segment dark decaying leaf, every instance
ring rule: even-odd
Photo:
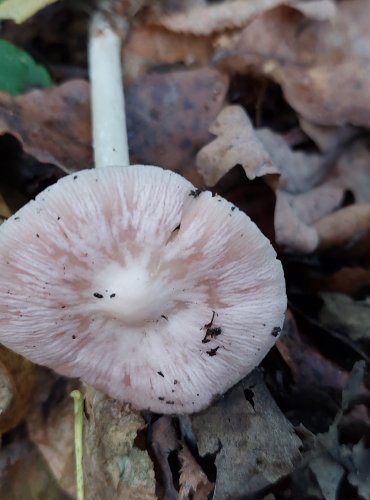
[[[240,497],[249,498],[293,471],[300,459],[300,440],[295,434],[292,426],[280,411],[263,382],[261,374],[257,369],[209,409],[191,418],[191,422],[196,438],[200,456],[204,458],[214,456],[214,465],[217,471],[214,496],[214,500]]]
[[[310,433],[302,434],[306,450],[303,456],[303,465],[294,472],[292,478],[293,489],[298,498],[304,498],[307,491],[314,490],[315,480],[318,488],[311,497],[316,499],[335,500],[338,496],[338,490],[344,479],[356,489],[361,498],[369,499],[370,464],[369,457],[370,450],[362,439],[356,443],[341,443],[340,432],[341,423],[350,404],[355,405],[364,386],[365,368],[365,363],[359,362],[354,367],[343,393],[343,403],[328,431],[316,436]],[[354,489],[351,494],[351,498],[356,498]]]

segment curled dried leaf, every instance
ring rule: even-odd
[[[212,186],[216,184],[227,172],[237,165],[241,165],[245,171],[248,179],[252,180],[258,177],[274,174],[278,174],[279,172],[272,162],[271,158],[256,134],[249,117],[241,107],[235,105],[224,108],[209,129],[211,133],[218,137],[210,143],[203,147],[199,152],[196,159],[197,167],[199,172],[204,178],[207,185]]]

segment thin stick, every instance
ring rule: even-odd
[[[120,166],[129,166],[129,160],[124,97],[122,78],[121,51],[121,40],[103,13],[98,12],[93,15],[90,29],[89,46],[89,68],[91,87],[91,96],[93,135],[94,159],[96,168],[115,165]]]
[[[84,486],[83,463],[83,398],[81,392],[77,390],[73,390],[70,394],[74,401],[74,427],[75,449],[76,473],[77,496],[77,500],[84,500]]]

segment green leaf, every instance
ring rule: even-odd
[[[14,95],[24,92],[31,86],[50,87],[54,85],[47,71],[44,67],[37,64],[30,55],[4,40],[0,40],[0,89]]]
[[[11,19],[17,23],[21,23],[31,17],[37,12],[46,6],[55,2],[57,0],[2,0],[0,3],[0,19]]]

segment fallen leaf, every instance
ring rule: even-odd
[[[293,194],[305,192],[317,185],[324,177],[328,169],[326,158],[322,155],[312,153],[308,154],[300,151],[293,151],[283,136],[266,128],[261,128],[255,132],[269,154],[273,163],[280,173],[279,188]]]
[[[2,447],[0,451],[0,498],[3,500],[31,500],[38,499],[57,500],[70,500],[70,497],[61,491],[37,449],[28,440],[20,440]]]
[[[159,26],[145,25],[138,24],[133,26],[126,43],[123,48],[124,72],[125,82],[129,84],[137,82],[149,71],[161,65],[168,65],[183,64],[187,66],[206,66],[212,55],[214,48],[213,43],[213,39],[208,37],[199,37],[189,34],[180,34],[169,31]]]
[[[348,477],[350,483],[357,488],[358,493],[360,497],[366,500],[370,500],[370,448],[365,447],[364,440],[362,440],[352,448],[352,452],[354,468],[355,470],[351,471]]]
[[[246,2],[242,0],[235,0],[212,5],[198,5],[183,12],[162,16],[156,21],[166,28],[175,32],[184,33],[191,33],[195,35],[209,35],[216,31],[221,31],[234,28],[239,28],[245,25],[251,18],[272,7],[281,4],[281,0],[261,0],[258,2]]]
[[[249,118],[243,109],[239,106],[228,106],[220,113],[212,124],[209,131],[218,138],[202,148],[197,155],[196,161],[198,170],[208,186],[213,186],[229,171],[237,165],[241,165],[244,169],[248,179],[252,180],[258,177],[280,173],[272,162],[270,157],[256,134]]]
[[[283,249],[288,251],[292,249],[298,253],[311,253],[318,247],[319,239],[317,231],[302,221],[292,208],[290,195],[279,189],[276,193],[276,201],[274,219],[275,233],[277,242],[281,247]]]
[[[336,500],[338,497],[338,490],[342,479],[345,473],[344,468],[338,463],[334,461],[329,457],[325,456],[320,456],[315,459],[312,459],[309,464],[309,468],[314,474],[320,487],[323,496],[325,500]]]
[[[285,97],[291,106],[305,119],[317,124],[329,126],[350,123],[354,125],[370,126],[369,112],[370,78],[368,69],[370,58],[368,47],[368,25],[367,20],[370,13],[370,4],[365,0],[354,0],[350,2],[338,2],[335,16],[331,22],[308,22],[306,17],[292,8],[280,7],[264,12],[249,23],[243,30],[238,40],[216,54],[215,59],[230,69],[247,72],[251,69],[269,76],[282,86]],[[284,40],[280,37],[284,32]]]
[[[128,137],[131,163],[137,163],[158,165],[178,172],[198,186],[202,181],[195,169],[195,156],[197,152],[210,138],[208,130],[209,126],[221,109],[227,90],[228,79],[216,70],[205,68],[195,70],[179,71],[148,75],[139,82],[128,87],[126,92]]]
[[[0,19],[11,19],[20,24],[32,16],[38,11],[44,8],[44,7],[53,3],[58,0],[2,0],[0,7]]]
[[[162,416],[152,424],[152,433],[151,446],[157,462],[161,471],[161,479],[160,484],[163,489],[163,496],[167,499],[174,499],[178,497],[178,494],[174,484],[173,476],[169,462],[170,455],[178,452],[180,445],[174,426],[174,423],[172,417],[165,415]]]
[[[341,479],[346,476],[349,481],[357,490],[360,497],[369,500],[369,482],[370,478],[369,467],[370,450],[365,446],[364,439],[357,443],[341,443],[339,429],[349,401],[357,401],[359,391],[363,391],[365,372],[365,362],[358,362],[354,366],[343,393],[344,397],[342,405],[328,431],[316,436],[307,432],[303,440],[306,450],[304,454],[301,467],[294,471],[292,479],[295,486],[295,496],[300,498],[313,488],[314,483],[306,474],[310,470],[319,485],[322,497],[315,492],[312,498],[324,498],[328,500],[334,500],[342,495],[339,489],[343,486]],[[355,497],[354,491],[350,497]]]
[[[292,2],[283,2],[287,5],[291,5],[295,9],[302,13],[309,18],[319,21],[324,21],[333,20],[335,15],[337,6],[335,2],[331,0],[302,0],[304,1]]]
[[[324,304],[320,312],[320,320],[325,327],[331,329],[335,330],[355,340],[366,339],[370,339],[370,297],[363,300],[355,300],[347,295],[336,293],[330,293],[326,292],[321,294]]]
[[[334,126],[325,126],[316,124],[308,121],[301,117],[300,117],[299,121],[301,129],[311,138],[320,150],[323,153],[336,150],[340,146],[348,142],[358,134],[358,130],[354,127],[350,125]]]
[[[19,49],[5,40],[0,40],[0,58],[2,62],[0,69],[0,89],[14,95],[24,92],[28,88],[32,86],[49,87],[53,86],[52,81],[46,69],[42,66],[37,64],[31,56],[26,52]]]
[[[190,499],[195,500],[202,500],[207,498],[214,488],[214,484],[210,482],[198,463],[194,458],[185,442],[183,440],[181,449],[179,453],[179,458],[181,465],[179,481],[180,485],[179,496],[179,500],[186,500]]]
[[[119,500],[135,500],[139,498],[143,500],[155,500],[155,481],[153,464],[147,452],[136,447],[135,442],[138,432],[142,431],[147,425],[141,415],[127,404],[122,404],[105,396],[92,388],[86,386],[85,400],[86,416],[84,420],[84,466],[86,481],[87,498],[102,499],[113,498]]]
[[[294,317],[289,309],[286,315],[283,332],[276,344],[277,349],[287,365],[289,367],[294,384],[296,393],[301,393],[303,397],[307,397],[308,392],[318,391],[331,397],[339,397],[348,381],[349,373],[334,362],[326,358],[311,341],[302,335],[297,327]]]
[[[307,15],[316,19],[323,20],[329,19],[334,15],[335,9],[335,4],[329,0],[321,0],[306,2],[308,6],[295,0],[262,0],[251,2],[247,2],[243,0],[233,0],[226,2],[220,2],[215,4],[211,4],[190,6],[185,12],[175,13],[167,15],[161,15],[156,21],[169,30],[179,33],[190,33],[196,35],[209,35],[216,32],[240,28],[246,25],[251,18],[255,17],[268,10],[279,5],[286,4],[292,4]]]
[[[0,345],[0,433],[4,433],[16,427],[27,415],[34,401],[38,380],[38,368],[29,361],[4,347]]]
[[[61,377],[53,376],[49,383],[50,389],[40,401],[39,404],[34,404],[30,413],[27,419],[27,426],[30,438],[37,447],[62,490],[75,498],[76,492],[75,452],[74,443],[74,424],[73,403],[69,393],[76,387],[75,381],[68,381]]]
[[[367,269],[359,267],[342,267],[340,270],[329,276],[325,275],[314,277],[316,290],[331,292],[336,292],[344,294],[352,295],[357,293],[370,284],[370,269]]]
[[[350,248],[361,241],[369,238],[370,232],[370,203],[347,206],[319,220],[315,225],[319,238],[319,244],[321,249],[326,249],[334,247],[345,247]],[[363,246],[360,250],[362,254],[367,252],[369,245]]]
[[[300,460],[300,440],[295,434],[292,426],[280,411],[265,385],[259,371],[255,371],[231,390],[218,402],[206,411],[190,418],[198,445],[200,456],[215,456],[214,462],[217,472],[214,496],[215,500],[256,495],[267,487],[292,471]]]
[[[370,173],[369,162],[370,144],[368,139],[361,138],[347,146],[336,162],[331,171],[328,172],[327,181],[331,183],[333,186],[337,186],[350,193],[353,197],[353,203],[370,203]]]
[[[23,95],[13,97],[8,94],[0,92],[0,135],[11,134],[19,140],[23,147],[24,151],[43,163],[50,163],[58,166],[68,172],[90,167],[92,163],[89,98],[89,87],[87,83],[76,79],[51,89],[31,91]]]

